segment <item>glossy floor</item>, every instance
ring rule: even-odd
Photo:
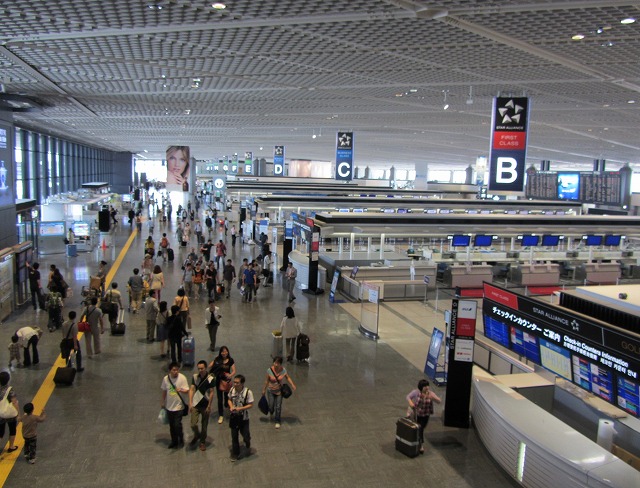
[[[517,486],[491,459],[473,429],[444,428],[439,407],[427,428],[427,453],[412,460],[394,450],[395,422],[406,410],[405,396],[421,379],[431,328],[443,322],[442,314],[419,302],[381,304],[379,342],[370,341],[358,333],[359,304],[330,304],[327,295],[309,296],[297,290],[294,308],[303,330],[311,336],[310,363],[286,365],[299,390],[284,403],[282,428],[278,430],[255,408],[250,412],[253,454],[233,464],[229,460],[230,434],[227,422],[219,425],[213,412],[206,451],[186,449],[168,450],[169,428],[156,422],[161,400],[160,384],[168,363],[159,358],[159,344],[146,344],[144,316],[126,313],[127,331],[124,337],[103,336],[103,354],[85,361],[85,371],[78,374],[72,388],[55,388],[46,406],[48,420],[39,426],[37,463],[30,466],[20,455],[13,467],[2,454],[0,469],[11,469],[5,487],[170,486],[386,487],[390,486],[485,487]],[[223,317],[217,344],[227,346],[258,400],[271,359],[273,329],[279,327],[288,300],[278,275],[273,287],[260,289],[255,303],[241,303],[238,291],[234,289],[230,297],[219,302]],[[51,264],[57,264],[76,292],[65,308],[80,311],[80,286],[87,284],[101,258],[113,264],[130,234],[130,227],[121,225],[113,234],[113,247],[70,258],[60,255],[39,257],[43,271]],[[33,399],[58,355],[61,334],[45,332],[40,344],[40,365],[27,369],[20,368],[11,374],[21,405]],[[1,325],[0,338],[8,345],[11,333],[23,325],[46,327],[46,312],[36,313],[27,305]],[[204,320],[205,300],[192,301],[193,331],[196,341],[196,359],[211,360]],[[124,287],[133,267],[141,265],[144,235],[136,238],[113,279]],[[167,283],[162,299],[172,300],[181,280],[180,259],[185,252],[177,249],[176,262],[164,266]],[[235,263],[258,253],[253,246],[238,247],[228,253]],[[187,441],[192,437],[187,419],[183,423]],[[163,229],[155,228],[156,243]],[[183,368],[188,378],[193,368]]]

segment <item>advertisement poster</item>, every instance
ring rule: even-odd
[[[166,187],[168,191],[189,191],[190,165],[190,146],[169,146],[166,151],[167,170]]]
[[[0,124],[0,207],[11,206],[15,205],[13,190],[14,185],[13,180],[13,168],[11,150],[12,145],[11,136],[11,130],[9,126]]]

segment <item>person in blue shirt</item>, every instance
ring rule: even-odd
[[[255,271],[252,263],[249,263],[247,267],[243,272],[243,284],[245,288],[245,292],[243,298],[243,302],[250,302],[252,301],[257,282],[257,275]]]

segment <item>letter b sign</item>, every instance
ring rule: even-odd
[[[492,157],[490,169],[490,176],[488,188],[489,192],[493,191],[510,192],[522,192],[524,188],[525,165],[524,162],[524,152],[519,152],[522,154],[514,155],[496,155]]]

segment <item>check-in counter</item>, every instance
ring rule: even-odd
[[[495,380],[476,377],[473,382],[472,414],[477,431],[483,443],[496,462],[507,472],[512,474],[519,484],[526,487],[552,486],[563,487],[587,486],[592,487],[640,487],[640,472],[524,397],[519,393]],[[515,380],[524,375],[512,375]]]
[[[546,263],[544,264],[521,264],[516,267],[511,266],[510,273],[510,280],[515,283],[525,286],[552,286],[558,284],[560,279],[560,266],[557,264]]]
[[[424,298],[427,287],[434,288],[436,281],[436,265],[415,266],[415,279],[410,279],[410,267],[381,266],[359,267],[355,278],[349,277],[353,268],[343,267],[341,271],[341,278],[339,282],[339,290],[346,296],[354,300],[360,299],[361,283],[365,282],[379,286],[379,299],[386,300],[418,299]],[[428,284],[425,283],[425,275],[427,278]]]
[[[616,283],[621,273],[619,263],[584,263],[576,266],[575,269],[575,279],[580,280],[585,280],[590,283]]]
[[[443,277],[443,283],[452,288],[458,287],[463,288],[482,288],[484,281],[490,282],[493,280],[492,265],[483,264],[481,265],[453,265],[444,270]]]

